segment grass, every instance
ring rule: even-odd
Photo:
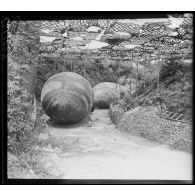
[[[47,134],[47,130],[46,129],[47,125],[44,117],[41,117],[44,115],[44,111],[42,109],[41,105],[38,101],[37,104],[37,109],[36,130],[36,134],[32,135],[32,139],[34,140],[31,144],[30,149],[26,152],[21,153],[23,154],[16,155],[9,152],[8,153],[8,178],[17,179],[41,179],[58,178],[56,174],[55,176],[55,171],[51,172],[51,170],[46,167],[45,166],[43,162],[41,162],[42,152],[41,154],[41,149],[49,144],[50,144],[50,142],[49,138],[45,139],[40,139],[40,135],[42,134],[46,135]]]

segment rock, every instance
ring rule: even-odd
[[[139,45],[125,45],[125,48],[131,49],[140,48],[143,46]]]
[[[104,82],[97,85],[93,88],[94,94],[94,103],[96,107],[101,108],[108,109],[110,105],[110,103],[114,102],[119,96],[120,98],[120,93],[127,94],[129,92],[128,88],[125,87],[121,85],[114,83],[108,82]]]
[[[55,75],[48,79],[44,85],[41,94],[41,101],[43,109],[48,116],[56,123],[75,123],[80,121],[85,118],[90,114],[92,107],[94,103],[94,96],[92,88],[89,82],[85,78],[78,74],[71,72],[63,72]]]
[[[41,31],[47,34],[51,33],[53,30],[47,29],[41,29]]]
[[[117,33],[113,34],[106,34],[101,37],[100,41],[109,43],[109,42],[113,40],[123,41],[127,40],[126,41],[130,40],[131,36],[129,33],[129,35],[115,34]]]
[[[42,36],[40,36],[40,42],[43,43],[51,42],[55,40],[56,39],[58,39],[56,37]]]
[[[65,38],[68,38],[68,33],[66,32],[61,35]]]
[[[176,32],[170,32],[170,34],[168,35],[173,36],[178,36],[178,33]]]
[[[125,36],[130,36],[130,34],[126,32],[115,32],[114,35]]]
[[[86,46],[82,48],[85,49],[100,49],[108,46],[110,44],[98,41],[94,41],[96,40],[89,42],[91,43],[86,44]]]
[[[77,41],[83,41],[85,40],[81,37],[78,36],[76,37],[69,38],[72,40]]]
[[[101,32],[101,28],[96,26],[91,26],[87,29],[85,30],[88,32],[94,32],[92,33],[96,32],[95,33]]]

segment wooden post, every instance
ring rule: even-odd
[[[99,65],[97,63],[97,73],[98,79],[97,77],[98,81],[100,77],[99,69]]]
[[[151,77],[151,55],[150,53],[149,60],[149,68],[148,81],[150,81]]]
[[[83,60],[84,64],[83,69],[84,67],[83,71],[83,75],[85,78],[85,60]]]
[[[145,78],[146,66],[147,62],[146,55],[145,53],[145,60],[144,73],[144,90],[145,88]]]
[[[64,67],[65,65],[65,58],[64,56],[63,63],[64,61]]]
[[[117,91],[117,84],[118,80],[117,82],[118,78],[117,69],[116,67],[116,81],[115,79],[116,85],[116,93]],[[118,62],[117,59],[116,62]],[[118,64],[117,63],[117,65],[118,65]]]
[[[130,94],[131,96],[131,91],[132,77],[132,70],[133,56],[133,50],[132,52],[132,62],[130,64]]]
[[[119,71],[118,78],[119,90],[119,100],[120,98],[121,91],[119,82],[120,76],[120,62],[122,61],[119,61]]]
[[[138,84],[138,57],[136,60],[137,69],[136,70],[136,96],[137,98],[137,94]]]
[[[159,94],[159,80],[160,72],[160,68],[159,57],[159,53],[158,55],[158,72],[157,85],[157,97]]]
[[[73,71],[72,60],[72,54],[71,57],[71,73]]]

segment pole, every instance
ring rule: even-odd
[[[71,58],[71,73],[73,70],[72,59],[72,55]]]
[[[136,96],[137,98],[137,94],[138,84],[138,57],[136,60],[137,69],[136,72]]]
[[[132,62],[130,64],[130,94],[131,96],[131,91],[132,77],[132,70],[133,56],[133,50],[132,52]]]
[[[145,61],[144,65],[145,63],[144,70],[144,90],[145,88],[145,78],[146,66],[147,61],[146,57],[146,53],[145,55]]]
[[[117,83],[118,77],[117,70],[117,66],[115,70],[116,70],[116,81],[115,79],[116,85],[116,93],[117,91]],[[117,65],[118,67],[118,64],[114,64]],[[117,62],[118,62],[118,61],[117,60]]]
[[[65,65],[65,56],[63,62],[64,60],[64,67]]]
[[[151,75],[151,53],[149,56],[149,69],[148,80],[150,83]]]
[[[160,68],[159,57],[159,53],[158,55],[158,72],[157,85],[157,97],[159,94],[159,80],[160,72]]]
[[[121,92],[120,86],[119,82],[120,76],[120,62],[122,61],[119,61],[119,74],[118,78],[119,90],[119,100],[120,98],[121,94],[120,96]]]
[[[98,80],[100,78],[99,67],[99,65],[97,65],[98,67]]]
[[[83,69],[84,67],[83,74],[84,78],[85,76],[85,60],[83,61],[84,63]]]

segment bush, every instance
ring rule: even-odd
[[[116,126],[119,129],[133,135],[148,139],[148,140],[162,144],[168,145],[172,149],[190,152],[192,151],[192,130],[191,125],[187,124],[170,121],[159,117],[157,108],[149,106],[143,107],[137,107],[131,111],[123,113],[119,105],[113,105],[110,109],[109,113],[111,120]]]
[[[161,66],[160,75],[160,81],[164,81],[169,77],[176,75],[178,72],[179,70],[180,74],[183,74],[185,70],[184,66],[183,66],[181,61],[177,59],[172,58],[167,60],[166,60],[162,67]],[[176,78],[179,79],[179,77]]]
[[[124,110],[125,111],[126,111],[130,110],[134,108],[138,105],[138,103],[137,99],[133,97],[129,94],[128,94],[126,95],[125,95],[123,99],[119,102],[122,107]]]
[[[146,92],[146,88],[147,90],[149,86],[151,91],[152,90],[153,90],[157,88],[157,78],[156,78],[152,80],[147,80],[143,82],[138,86],[137,91],[137,95],[136,93],[132,95],[135,96],[133,97],[138,96]]]

